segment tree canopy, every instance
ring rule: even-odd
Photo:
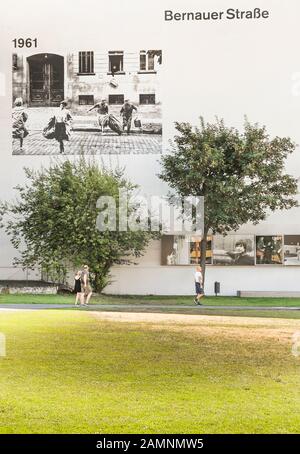
[[[285,173],[285,160],[295,149],[295,143],[288,137],[278,137],[270,138],[265,126],[250,123],[246,120],[242,132],[235,128],[226,126],[223,120],[216,119],[215,123],[207,123],[201,118],[199,127],[194,127],[188,123],[175,123],[177,134],[174,139],[171,152],[162,157],[162,170],[159,176],[164,181],[181,197],[191,195],[204,197],[205,210],[201,260],[201,265],[205,269],[206,236],[209,231],[225,235],[229,232],[237,230],[241,225],[250,222],[255,224],[264,220],[270,211],[289,209],[298,205],[295,195],[297,194],[297,179]]]
[[[1,204],[2,224],[11,239],[13,245],[19,252],[19,256],[15,258],[15,264],[30,268],[39,267],[53,276],[58,276],[70,269],[85,264],[89,265],[94,284],[94,289],[99,292],[106,286],[109,280],[109,273],[112,265],[123,261],[132,262],[132,258],[140,256],[154,235],[149,231],[128,228],[125,232],[118,229],[98,231],[97,219],[100,212],[105,210],[105,205],[98,207],[97,202],[100,196],[111,196],[115,202],[117,209],[119,204],[119,189],[126,190],[130,198],[136,186],[124,178],[122,171],[109,171],[102,169],[93,161],[87,161],[82,157],[79,161],[57,161],[48,168],[36,171],[29,169],[25,169],[27,184],[15,188],[18,194],[16,203],[6,202]],[[138,208],[133,201],[129,209],[129,214],[133,212]],[[118,224],[119,211],[116,210],[116,219]]]

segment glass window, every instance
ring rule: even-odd
[[[155,103],[155,94],[140,94],[139,97],[139,101],[140,105],[156,104]]]
[[[140,71],[155,71],[157,70],[157,66],[161,64],[162,62],[162,51],[160,50],[151,50],[145,51],[147,50],[141,50],[140,53]]]
[[[124,104],[124,95],[120,94],[116,94],[114,95],[109,95],[108,97],[108,101],[110,105],[120,105]]]
[[[79,73],[82,74],[93,74],[94,72],[94,52],[92,51],[83,51],[79,52]]]
[[[79,95],[79,105],[94,105],[94,95]]]
[[[123,51],[109,51],[109,72],[113,74],[112,75],[119,72],[123,72],[123,57],[124,59]]]

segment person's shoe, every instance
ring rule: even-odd
[[[197,305],[198,303],[197,299],[195,297],[194,302],[194,304]]]

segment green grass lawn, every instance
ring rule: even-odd
[[[149,321],[133,319],[139,314],[123,314],[54,310],[50,311],[0,311],[0,332],[5,333],[7,342],[7,356],[0,359],[0,433],[280,433],[300,433],[300,359],[291,355],[291,338],[294,332],[300,329],[300,320],[275,320],[248,318],[174,316],[174,321],[165,319],[169,314],[140,314],[139,317],[150,317]],[[120,316],[134,318],[126,322],[117,320]],[[117,318],[104,320],[104,316]]]
[[[122,296],[102,295],[92,296],[91,304],[96,305],[100,304],[121,305],[159,305],[194,306],[193,300],[193,296]],[[221,296],[217,297],[210,296],[202,299],[203,305],[214,306],[219,305],[224,306],[228,306],[232,305],[237,306],[271,306],[300,307],[300,298],[266,298],[226,297]],[[8,303],[13,304],[74,304],[75,297],[72,295],[41,295],[19,294],[12,294],[6,295],[2,294],[0,297],[0,304]]]

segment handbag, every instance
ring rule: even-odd
[[[43,129],[43,133],[42,133],[44,138],[49,139],[54,139],[55,137],[55,128],[56,124],[55,117],[54,117],[50,119],[47,126]]]

